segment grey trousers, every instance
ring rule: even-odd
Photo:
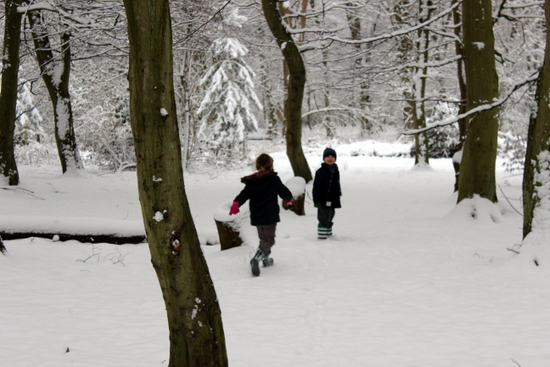
[[[261,225],[257,226],[257,228],[259,239],[259,247],[264,253],[266,257],[271,253],[271,249],[275,242],[276,223],[272,224],[266,225]]]

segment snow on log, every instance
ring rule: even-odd
[[[98,243],[102,242],[116,244],[135,243],[141,243],[147,241],[142,221],[132,221],[94,218],[69,217],[13,216],[0,216],[0,235],[4,240],[8,240],[32,237],[48,238],[62,241],[71,240],[76,240],[82,242]]]
[[[296,176],[286,181],[285,185],[291,192],[293,196],[293,200],[292,204],[287,204],[283,203],[283,208],[286,210],[290,210],[294,212],[298,215],[305,215],[305,200],[306,182],[304,178]]]

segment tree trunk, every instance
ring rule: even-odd
[[[4,33],[3,58],[1,79],[0,102],[0,169],[2,173],[7,179],[9,185],[18,185],[19,181],[19,175],[14,154],[14,134],[16,114],[19,62],[19,53],[21,20],[21,16],[17,11],[17,7],[21,4],[22,0],[6,0],[5,5],[5,29]]]
[[[358,94],[358,105],[363,113],[360,117],[360,133],[361,138],[367,138],[372,132],[373,124],[367,116],[367,112],[369,109],[369,105],[371,98],[369,94],[369,84],[366,76],[362,75],[361,71],[363,62],[362,51],[362,44],[358,42],[354,46],[355,49],[358,56],[354,59],[353,74],[354,83],[359,83],[359,92],[354,94],[354,95]],[[346,15],[348,26],[352,40],[360,40],[362,36],[361,33],[362,26],[361,22],[361,18],[358,13],[357,9],[362,4],[358,1],[351,1],[344,4],[349,8],[346,8]],[[370,51],[367,51],[365,57],[364,61],[366,65],[370,65]],[[366,50],[371,50],[372,44],[368,41],[365,46]],[[376,23],[374,23],[373,27],[375,29]],[[357,103],[355,100],[353,104]]]
[[[36,54],[43,80],[48,90],[52,102],[55,122],[55,138],[63,174],[69,170],[83,169],[83,167],[76,141],[69,85],[71,63],[70,36],[69,30],[62,26],[60,59],[55,60],[47,29],[43,22],[41,10],[29,10],[27,14],[31,28]]]
[[[287,124],[286,129],[286,137],[287,153],[295,176],[303,177],[308,182],[313,179],[311,172],[303,151],[301,139],[302,135],[302,105],[306,75],[305,67],[300,52],[291,35],[287,32],[282,23],[282,19],[277,8],[277,1],[273,0],[262,0],[262,8],[268,25],[278,44],[281,49],[289,70],[286,96],[284,104],[284,116]]]
[[[478,106],[490,103],[498,99],[498,79],[495,62],[493,26],[490,0],[464,0],[463,5],[463,20],[465,67],[467,84],[467,110],[469,111]],[[464,145],[459,180],[458,202],[478,195],[493,202],[497,202],[495,170],[497,152],[498,120],[499,106],[489,110],[478,113],[471,118]]]
[[[457,60],[457,76],[460,93],[460,100],[458,114],[460,115],[466,113],[466,103],[467,99],[466,92],[466,84],[464,72],[464,55],[462,43],[458,40],[462,39],[461,30],[461,25],[462,19],[460,11],[456,7],[453,11],[454,34],[456,35],[455,48],[456,55],[462,57]],[[457,146],[457,151],[458,157],[453,157],[453,165],[455,172],[455,180],[454,191],[457,192],[459,187],[459,179],[461,159],[457,158],[461,156],[463,145],[466,137],[467,127],[467,119],[463,118],[458,121],[459,133],[459,142]],[[453,0],[451,5],[453,5],[459,0]]]
[[[138,185],[143,218],[151,253],[152,263],[158,277],[166,307],[170,337],[170,350],[169,367],[219,367],[228,365],[220,308],[206,262],[201,249],[185,192],[173,81],[172,35],[168,0],[146,0],[140,1],[124,0],[127,17],[130,46],[129,58],[130,62],[129,73],[131,120],[136,152]]]
[[[539,75],[536,94],[537,110],[530,120],[527,148],[525,162],[523,184],[523,206],[524,212],[523,239],[533,230],[533,223],[536,215],[540,225],[547,218],[549,218],[550,188],[550,94],[550,36],[548,32],[548,24],[550,24],[550,0],[545,0],[546,31],[546,48],[543,66]]]
[[[405,102],[403,109],[404,126],[409,129],[413,129],[415,125],[414,120],[416,113],[416,106],[414,102],[414,94],[410,87],[413,86],[413,71],[409,68],[403,68],[400,72],[401,83],[403,86],[403,95]],[[411,6],[411,1],[407,0],[397,0],[394,7],[393,17],[399,28],[405,28],[410,26],[411,22],[411,14],[410,10]],[[402,36],[397,47],[397,54],[400,64],[407,64],[410,59],[410,55],[414,47],[414,42],[411,35],[407,34]]]
[[[426,127],[426,121],[425,104],[424,100],[426,93],[426,87],[428,75],[428,69],[427,65],[429,58],[430,32],[428,28],[419,29],[416,45],[418,55],[417,58],[417,65],[425,65],[420,67],[416,67],[414,72],[416,76],[413,80],[413,88],[415,101],[414,114],[413,120],[415,129],[421,129]],[[427,130],[415,135],[415,165],[429,165],[429,143]],[[433,11],[433,6],[431,0],[419,0],[419,22],[423,23],[429,20]]]

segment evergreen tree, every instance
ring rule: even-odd
[[[254,81],[255,73],[247,64],[244,59],[249,50],[235,38],[223,37],[215,40],[210,49],[215,61],[201,80],[200,84],[208,86],[206,93],[197,113],[201,117],[199,134],[206,144],[207,148],[215,152],[219,156],[229,156],[237,152],[244,152],[246,133],[258,130],[257,120],[252,110],[253,105],[262,110],[261,103],[254,89]]]
[[[41,126],[42,121],[42,117],[40,113],[35,107],[34,98],[29,88],[28,83],[21,83],[18,92],[18,98],[16,108],[17,119],[15,121],[15,125],[14,140],[16,144],[23,145],[28,145],[30,141],[40,142],[43,134],[43,130]]]

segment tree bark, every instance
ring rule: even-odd
[[[428,75],[428,69],[427,65],[429,58],[430,32],[428,28],[419,29],[416,43],[417,53],[417,65],[424,65],[420,67],[415,67],[413,82],[413,96],[415,100],[413,123],[415,129],[421,129],[426,127],[426,118],[424,98],[426,94],[426,87]],[[427,131],[415,134],[415,165],[429,165],[429,143]],[[429,20],[433,11],[433,3],[429,0],[419,0],[419,22],[422,23]]]
[[[299,50],[290,33],[287,32],[282,23],[282,19],[277,7],[277,1],[273,0],[262,0],[262,8],[268,25],[278,45],[281,49],[282,53],[288,67],[288,80],[286,84],[286,93],[284,105],[284,116],[287,124],[286,129],[286,137],[287,155],[290,161],[295,176],[303,177],[308,182],[313,179],[312,174],[304,154],[301,141],[302,135],[302,106],[306,76],[305,68],[302,57]]]
[[[70,71],[71,65],[70,32],[64,27],[61,34],[61,41],[60,60],[55,60],[47,29],[43,21],[43,15],[41,10],[29,10],[27,14],[31,28],[36,54],[43,80],[48,90],[52,102],[55,122],[55,138],[63,174],[69,170],[83,169],[81,158],[77,147],[69,86]]]
[[[536,97],[537,105],[537,112],[531,117],[529,127],[527,148],[524,168],[523,187],[523,210],[524,214],[523,233],[523,238],[533,231],[533,224],[536,214],[536,210],[549,212],[550,194],[550,152],[550,37],[548,33],[548,24],[550,24],[550,0],[545,0],[545,12],[547,32],[546,33],[546,48],[544,62],[538,78]],[[544,219],[544,214],[538,219],[542,222]]]
[[[143,218],[151,253],[152,263],[158,277],[166,307],[170,337],[170,350],[169,367],[213,367],[228,366],[220,308],[206,262],[202,253],[185,192],[173,81],[172,35],[168,0],[146,0],[140,1],[124,0],[127,17],[130,46],[130,64],[129,71],[131,122],[136,151],[138,186]]]
[[[457,76],[460,93],[460,100],[458,114],[461,115],[466,113],[466,103],[467,99],[466,90],[466,84],[464,72],[464,55],[462,43],[458,40],[462,39],[461,30],[462,17],[457,7],[453,11],[453,18],[454,34],[456,35],[455,48],[456,55],[462,57],[457,60]],[[459,133],[459,142],[457,146],[457,151],[460,156],[466,136],[468,120],[463,118],[458,121]],[[453,165],[455,172],[455,180],[454,191],[457,192],[459,187],[459,177],[461,160],[456,159],[453,156]],[[453,5],[459,0],[452,0],[452,5]]]
[[[467,111],[481,105],[491,103],[498,99],[499,92],[498,85],[498,77],[495,62],[494,42],[491,0],[463,0],[463,22],[465,66],[467,85]],[[458,202],[478,195],[493,202],[497,202],[495,169],[497,152],[498,120],[499,106],[492,109],[481,112],[473,116],[470,121],[464,146],[459,181]]]
[[[19,175],[14,154],[14,132],[15,126],[18,82],[20,37],[21,20],[21,15],[17,11],[17,7],[21,4],[22,0],[6,0],[5,5],[5,27],[4,36],[3,55],[0,97],[0,169],[2,173],[7,179],[9,185],[18,185],[19,181]]]
[[[215,221],[220,241],[220,248],[222,251],[225,250],[240,246],[242,245],[243,241],[240,237],[239,229],[235,228],[229,223],[216,220]]]

